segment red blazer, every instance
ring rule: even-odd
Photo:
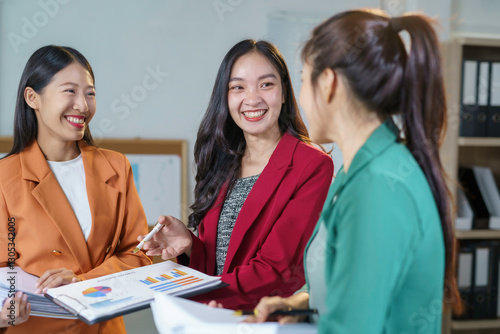
[[[222,278],[229,286],[192,298],[201,302],[207,302],[214,299],[222,303],[225,308],[253,308],[263,296],[271,295],[288,296],[303,286],[304,282],[303,257],[304,250],[317,222],[333,176],[333,162],[327,154],[301,141],[286,133],[282,138],[245,201],[236,221],[229,244]],[[227,189],[223,189],[214,205],[204,218],[199,226],[199,238],[193,235],[193,249],[188,266],[211,275],[215,275],[216,265],[216,249],[217,225]],[[184,257],[178,257],[181,263]]]
[[[87,242],[74,212],[58,182],[48,165],[36,141],[19,153],[0,160],[0,245],[4,248],[0,252],[0,266],[5,267],[8,261],[7,248],[8,237],[7,222],[12,216],[15,220],[15,263],[29,273],[40,276],[47,270],[63,267],[70,269],[82,279],[88,279],[149,264],[151,260],[142,252],[133,255],[132,250],[137,244],[136,237],[147,232],[146,218],[134,184],[131,167],[124,155],[116,152],[95,148],[80,142],[80,148],[86,176],[86,185],[92,217],[92,228]],[[125,333],[125,327],[121,317],[90,326],[78,320],[64,320],[31,316],[27,322],[8,328],[7,333]]]

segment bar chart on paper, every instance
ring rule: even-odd
[[[150,277],[146,277],[144,280],[140,280],[140,282],[146,285],[151,289],[158,292],[162,292],[174,289],[178,287],[186,286],[202,281],[202,278],[190,275],[178,269],[174,269],[167,274],[160,274],[154,278]]]
[[[47,290],[47,295],[57,303],[90,324],[129,312],[145,308],[154,299],[154,295],[160,293],[185,296],[200,293],[214,288],[222,284],[220,277],[212,277],[192,269],[170,261],[160,263],[125,271],[115,273]]]

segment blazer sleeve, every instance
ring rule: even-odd
[[[177,262],[183,265],[188,266],[194,269],[202,272],[207,273],[206,259],[205,246],[202,240],[190,231],[189,230],[192,238],[192,255],[193,256],[189,257],[184,253],[177,257]],[[199,233],[201,235],[203,235],[203,226],[201,223],[198,227]]]
[[[305,281],[303,270],[303,256],[304,250],[317,222],[333,176],[333,164],[331,158],[326,155],[319,155],[311,160],[299,177],[299,181],[295,192],[285,207],[257,254],[248,264],[235,267],[233,271],[222,275],[222,281],[230,285],[202,295],[195,300],[204,302],[214,299],[221,303],[226,308],[238,308],[257,304],[262,296],[273,295],[290,295],[296,290],[302,287]]]
[[[412,251],[419,235],[418,220],[418,213],[409,190],[399,186],[391,188],[383,176],[373,178],[361,187],[354,188],[342,200],[338,199],[339,212],[325,222],[328,232],[326,255],[326,297],[327,313],[320,316],[319,323],[319,333],[382,333],[388,310],[397,285],[405,271],[405,264],[411,263]]]
[[[151,259],[142,251],[135,254],[131,251],[138,245],[137,236],[148,234],[147,222],[143,208],[136,188],[134,183],[132,169],[128,160],[124,157],[126,164],[126,171],[125,175],[126,179],[125,206],[121,209],[124,210],[122,225],[117,223],[121,227],[119,243],[111,254],[113,255],[108,255],[102,263],[86,273],[78,276],[80,279],[89,279],[105,275],[116,272],[127,270],[151,264]]]

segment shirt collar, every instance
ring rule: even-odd
[[[352,161],[349,169],[347,173],[344,172],[344,167],[342,166],[338,173],[334,183],[338,181],[337,189],[355,176],[358,172],[366,167],[374,159],[379,156],[393,144],[398,138],[399,130],[392,120],[393,119],[388,119],[375,130],[355,155]]]

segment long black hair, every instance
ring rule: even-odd
[[[282,55],[274,45],[266,41],[257,41],[248,39],[240,42],[233,46],[225,56],[219,68],[208,107],[199,127],[194,151],[196,168],[195,202],[190,208],[194,211],[190,214],[188,226],[196,228],[209,209],[213,206],[223,185],[227,182],[230,191],[240,172],[241,162],[246,146],[243,132],[230,117],[228,103],[228,86],[233,64],[242,56],[251,52],[256,52],[266,58],[277,71],[280,77],[285,101],[281,110],[278,121],[280,131],[282,135],[287,132],[304,142],[310,142],[307,130],[302,120],[294,94],[288,69]]]
[[[456,313],[460,312],[462,307],[455,279],[455,241],[450,210],[451,206],[450,194],[445,182],[445,175],[439,154],[439,147],[446,131],[447,111],[438,39],[432,26],[435,22],[423,15],[410,14],[400,17],[390,18],[381,11],[371,10],[352,10],[335,15],[314,29],[302,52],[302,60],[312,66],[311,81],[316,87],[318,77],[325,69],[329,68],[343,75],[353,95],[370,110],[376,112],[381,120],[396,114],[401,114],[406,145],[420,166],[430,186],[440,216],[445,248],[445,280],[446,286],[445,295]],[[411,45],[407,53],[402,40],[398,34],[401,30],[409,33]]]
[[[83,66],[90,74],[95,85],[95,80],[93,70],[85,57],[78,51],[70,47],[52,45],[48,45],[41,48],[34,52],[28,61],[24,69],[19,85],[16,102],[14,122],[14,132],[13,145],[10,151],[4,158],[21,152],[37,137],[38,124],[34,110],[26,103],[24,96],[25,89],[30,86],[36,93],[41,94],[43,90],[51,81],[57,73],[73,63],[77,62]],[[95,146],[88,126],[87,125],[82,139],[90,145]]]

